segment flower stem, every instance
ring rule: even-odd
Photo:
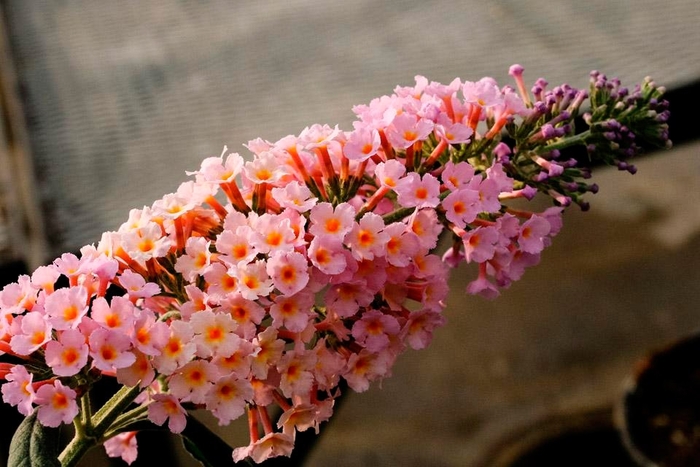
[[[558,150],[578,144],[585,143],[586,138],[590,137],[590,129],[570,137],[564,138],[556,142],[546,146],[542,147],[535,151],[538,154],[545,154],[554,150]]]
[[[96,445],[117,417],[131,404],[141,391],[138,386],[132,387],[124,386],[97,412],[92,420],[92,429],[89,434],[81,424],[74,437],[59,456],[58,460],[60,461],[62,467],[74,467],[88,450]]]

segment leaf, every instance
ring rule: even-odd
[[[8,467],[60,467],[58,460],[59,429],[46,427],[37,420],[36,411],[24,419],[17,429],[13,437],[9,448]]]
[[[225,465],[233,465],[232,453],[233,449],[213,432],[194,417],[189,416],[186,427],[180,435],[184,447],[194,459],[198,460],[204,467],[217,467]]]

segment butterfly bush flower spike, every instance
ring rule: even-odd
[[[352,131],[317,124],[272,143],[259,138],[246,144],[249,154],[231,153],[226,146],[219,157],[208,157],[177,191],[131,213],[117,231],[105,233],[97,244],[81,248],[81,255],[66,254],[0,290],[0,379],[3,400],[48,428],[73,423],[76,437],[58,458],[63,466],[75,465],[82,454],[94,444],[103,443],[108,455],[131,463],[137,457],[137,429],[148,421],[180,434],[187,429],[191,409],[208,410],[222,425],[243,417],[249,426],[250,444],[231,450],[233,461],[291,455],[297,432],[314,429],[332,416],[334,401],[346,386],[360,393],[389,375],[393,364],[403,351],[428,347],[435,329],[443,325],[449,270],[465,262],[472,274],[466,292],[494,298],[537,262],[561,227],[564,208],[575,204],[587,210],[586,194],[598,192],[597,185],[588,183],[592,168],[566,155],[565,149],[578,145],[590,160],[634,173],[630,159],[646,147],[668,147],[668,111],[662,89],[649,79],[630,89],[598,72],[591,73],[589,90],[574,89],[566,84],[551,88],[540,78],[529,90],[521,66],[509,69],[515,86],[501,86],[492,78],[443,84],[418,76],[415,85],[396,88],[394,93],[353,108],[357,118]],[[123,386],[103,408],[93,406],[90,390],[103,379],[114,379]],[[552,206],[542,211],[528,203],[534,198],[550,199]],[[574,132],[577,116],[588,128]]]

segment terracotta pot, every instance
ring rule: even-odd
[[[601,466],[632,467],[636,465],[630,458],[625,449],[613,421],[613,411],[611,407],[603,408],[553,416],[535,423],[513,433],[495,446],[482,462],[478,463],[478,467],[576,467]]]
[[[700,466],[700,336],[693,336],[677,342],[668,347],[645,358],[639,362],[616,411],[616,419],[620,426],[623,439],[632,456],[641,467],[673,467]]]

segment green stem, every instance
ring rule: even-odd
[[[123,386],[95,415],[92,421],[92,429],[88,433],[82,423],[78,423],[79,427],[76,424],[76,433],[74,437],[59,456],[58,460],[60,461],[62,467],[74,467],[88,450],[97,444],[104,434],[119,415],[131,404],[141,391],[138,386],[132,387]]]
[[[585,144],[585,140],[589,137],[591,133],[589,129],[583,132],[570,137],[564,138],[559,141],[546,146],[540,148],[535,151],[538,155],[547,153],[553,150],[558,150],[562,149],[578,144]]]

